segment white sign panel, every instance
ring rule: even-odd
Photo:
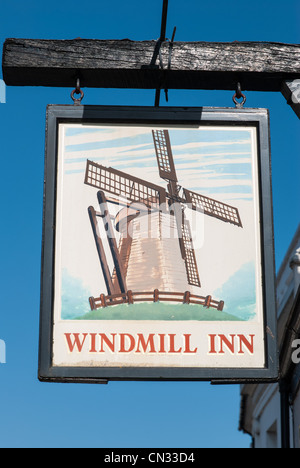
[[[232,110],[198,112],[178,111],[173,119],[165,111],[137,109],[140,119],[116,109],[112,119],[109,111],[92,109],[90,118],[59,118],[61,108],[55,107],[55,113],[55,165],[51,160],[52,178],[55,183],[55,202],[52,206],[55,223],[51,249],[52,261],[51,304],[46,307],[51,318],[51,363],[47,378],[111,379],[115,378],[242,379],[260,376],[274,379],[276,359],[271,370],[269,358],[275,334],[274,324],[267,314],[275,291],[266,290],[266,281],[273,285],[272,238],[268,240],[268,261],[266,266],[266,231],[262,213],[271,221],[269,165],[261,162],[263,130],[267,133],[267,114]],[[69,112],[79,114],[81,107]]]

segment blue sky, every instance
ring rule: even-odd
[[[6,364],[0,364],[0,447],[249,447],[251,438],[237,431],[239,415],[239,386],[212,386],[208,383],[181,383],[129,382],[111,383],[107,386],[48,384],[37,382],[40,268],[42,220],[45,114],[47,104],[71,104],[70,93],[73,89],[59,88],[15,88],[6,88],[6,103],[0,103],[1,159],[1,181],[0,186],[2,219],[1,240],[1,287],[0,338],[6,342]],[[149,40],[159,38],[162,1],[113,0],[109,2],[88,0],[84,3],[74,0],[54,1],[47,3],[36,0],[1,0],[0,39],[1,46],[7,37],[54,39],[83,38]],[[299,25],[300,5],[298,0],[291,0],[284,9],[281,0],[221,1],[210,2],[169,0],[167,36],[172,36],[173,27],[177,26],[176,41],[266,41],[300,43]],[[278,269],[299,222],[299,121],[280,93],[264,93],[246,92],[248,107],[270,108],[276,262]],[[154,105],[155,92],[151,90],[117,90],[85,89],[84,104],[131,105]],[[231,107],[233,91],[179,91],[169,90],[169,106],[208,106]],[[162,92],[161,105],[167,105]]]

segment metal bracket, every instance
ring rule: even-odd
[[[286,98],[287,102],[292,108],[298,117],[299,119],[300,117],[300,79],[295,79],[297,80],[287,81],[283,82],[281,91],[284,97]]]

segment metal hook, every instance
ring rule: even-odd
[[[238,82],[236,87],[236,91],[233,97],[233,101],[235,104],[237,109],[238,108],[243,108],[244,105],[246,101],[246,96],[242,93],[241,89],[241,85],[240,82]],[[237,99],[240,99],[243,98],[243,100],[242,102],[238,102]]]
[[[81,79],[77,78],[76,83],[76,87],[71,93],[71,97],[74,103],[74,105],[81,105],[81,102],[84,96],[84,94],[80,87],[80,80]],[[80,94],[80,98],[75,98],[75,94]]]

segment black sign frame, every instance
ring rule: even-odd
[[[44,209],[42,255],[39,363],[38,376],[41,381],[89,383],[106,383],[110,380],[171,380],[229,382],[227,383],[276,381],[278,376],[277,318],[276,313],[273,220],[270,153],[269,118],[268,110],[262,109],[194,108],[173,108],[90,106],[49,105],[47,110],[45,168]],[[246,126],[256,126],[259,146],[258,151],[260,206],[261,244],[262,259],[265,348],[265,368],[197,368],[161,367],[87,367],[53,366],[53,313],[54,291],[56,204],[58,137],[59,123],[101,123],[138,124],[144,123],[165,124],[190,124]]]

